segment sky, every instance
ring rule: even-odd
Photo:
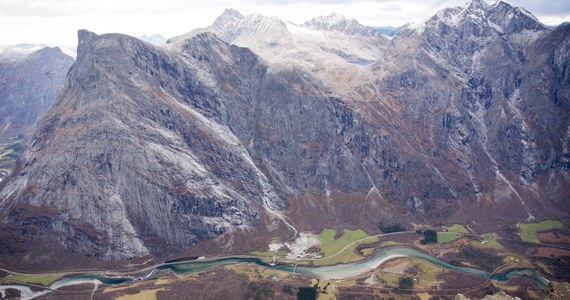
[[[288,0],[140,0],[0,0],[0,45],[14,45],[22,43],[40,43],[52,46],[76,47],[77,41],[77,29],[87,29],[98,34],[107,33],[122,33],[138,37],[157,33],[167,38],[186,33],[196,28],[209,26],[227,8],[234,8],[245,15],[254,13],[275,17],[296,23],[302,23],[318,16],[339,13],[348,18],[353,18],[367,26],[399,26],[409,22],[419,23],[427,19],[441,8],[465,5],[469,0],[313,0],[298,1]],[[570,19],[570,0],[505,0],[513,5],[523,7],[530,11],[542,22],[547,25],[557,25]],[[495,0],[488,0],[489,4]]]

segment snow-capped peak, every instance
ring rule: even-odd
[[[354,19],[348,19],[340,14],[335,13],[325,16],[320,16],[302,24],[301,26],[303,27],[321,31],[336,31],[351,35],[374,36],[378,36],[382,35],[378,30],[372,27],[364,26]]]
[[[0,60],[19,60],[34,52],[35,52],[47,46],[43,44],[20,44],[18,45],[6,45],[0,46]]]
[[[472,0],[467,7],[468,10],[477,11],[484,11],[490,6],[483,0]]]
[[[492,7],[493,9],[497,9],[497,10],[501,8],[508,10],[514,11],[520,13],[520,14],[525,16],[538,23],[540,23],[540,22],[532,13],[525,9],[521,7],[515,7],[508,3],[501,0],[498,0]]]
[[[311,21],[306,22],[305,24],[311,24],[318,25],[316,24],[323,25],[336,25],[342,22],[346,22],[347,19],[341,14],[336,13],[332,13],[332,14],[325,16],[320,16],[311,20]]]
[[[485,1],[481,0],[474,0],[462,7],[448,8],[438,11],[432,20],[436,18],[450,26],[456,26],[467,20],[478,22],[485,22],[489,8],[489,5]]]
[[[245,18],[243,15],[236,10],[231,8],[229,8],[224,10],[223,14],[218,17],[214,22],[212,26],[218,28],[222,29],[226,29],[229,27],[233,26],[237,23]]]
[[[144,41],[148,42],[155,45],[162,46],[166,44],[167,41],[168,40],[159,34],[154,34],[150,36],[144,35],[138,38]]]
[[[226,8],[223,13],[218,19],[221,18],[242,19],[245,17],[240,13],[240,12],[235,9],[231,8]]]
[[[431,28],[441,22],[453,28],[459,28],[466,24],[476,24],[481,28],[491,27],[498,32],[502,34],[506,34],[523,30],[529,30],[533,31],[546,29],[530,12],[522,8],[514,7],[503,1],[498,1],[491,5],[482,0],[473,0],[462,7],[448,8],[440,10],[429,20],[426,23],[416,27],[416,31],[421,32],[427,28]]]

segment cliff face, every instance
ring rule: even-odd
[[[29,240],[45,238],[73,251],[108,260],[120,260],[151,254],[164,254],[184,249],[200,241],[241,232],[277,232],[275,222],[300,230],[319,230],[325,226],[356,226],[373,230],[379,221],[399,223],[496,222],[511,222],[569,213],[566,201],[570,190],[569,163],[569,26],[548,30],[523,11],[501,2],[491,6],[480,0],[465,7],[442,11],[421,26],[401,29],[376,63],[364,69],[347,63],[339,70],[358,75],[311,73],[304,68],[267,63],[248,49],[230,45],[210,33],[192,34],[165,48],[156,47],[127,36],[112,34],[98,36],[86,31],[80,31],[77,63],[70,70],[60,101],[49,111],[19,162],[18,168],[0,194],[3,233]],[[232,19],[244,18],[232,11]]]
[[[148,254],[150,249],[157,251],[190,245],[200,240],[211,238],[224,232],[231,226],[254,225],[265,202],[269,205],[275,200],[259,172],[236,137],[226,125],[215,122],[223,113],[215,101],[220,101],[214,90],[216,78],[200,67],[200,59],[184,59],[182,55],[192,55],[189,50],[181,55],[170,54],[130,37],[115,35],[98,36],[82,30],[79,37],[78,58],[70,73],[62,99],[46,117],[20,162],[22,170],[2,193],[2,209],[11,207],[5,220],[17,230],[28,223],[29,235],[47,235],[72,250],[111,260],[128,258]],[[206,51],[208,46],[224,52],[209,56],[210,64],[234,66],[238,61],[246,68],[254,68],[253,81],[265,71],[248,50],[227,46],[212,36],[204,35],[191,41],[189,47]],[[28,220],[25,214],[33,210],[65,212],[40,222],[38,217]]]
[[[526,12],[502,2],[490,6],[481,1],[473,1],[468,7],[443,10],[423,25],[403,31],[395,37],[388,54],[374,66],[379,91],[389,91],[400,110],[408,141],[419,153],[428,166],[435,171],[434,178],[440,183],[425,185],[429,192],[435,186],[447,187],[448,193],[442,197],[448,199],[461,199],[463,204],[475,199],[476,206],[464,212],[462,218],[467,219],[479,214],[510,217],[515,216],[531,218],[560,210],[567,211],[562,200],[567,194],[568,177],[567,150],[568,115],[569,107],[568,97],[560,98],[557,93],[568,94],[568,87],[563,84],[564,76],[561,72],[568,61],[563,53],[568,49],[569,26],[562,26],[553,31],[547,29]],[[544,184],[545,180],[551,180],[552,185]],[[422,197],[429,201],[433,197]]]
[[[67,72],[75,60],[68,56],[57,48],[44,48],[18,59],[0,59],[0,125],[0,140],[23,134],[28,136],[32,134],[44,114],[55,101],[64,84]]]

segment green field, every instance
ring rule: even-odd
[[[29,274],[23,275],[25,274],[11,274],[7,276],[6,275],[5,279],[16,282],[21,282],[25,283],[38,284],[44,286],[48,286],[55,281],[61,278],[63,274]]]
[[[554,220],[546,220],[536,223],[521,223],[519,227],[520,227],[520,235],[522,240],[528,242],[537,243],[541,243],[538,237],[537,232],[546,231],[556,228],[565,227],[560,221]]]
[[[463,236],[461,233],[449,232],[437,232],[437,242],[440,243],[447,243],[458,239],[462,237]]]
[[[387,273],[380,272],[376,274],[378,278],[379,279],[383,282],[384,282],[386,286],[391,287],[398,287],[398,280],[399,280],[401,276]]]
[[[451,226],[447,226],[443,228],[448,230],[446,231],[452,232],[456,232],[469,234],[469,232],[465,227],[465,226],[459,224],[455,224]]]
[[[418,275],[419,279],[424,281],[433,282],[436,280],[437,274],[438,274],[444,271],[444,269],[443,268],[424,260],[418,259],[413,259],[414,263],[418,266]]]
[[[325,229],[319,235],[319,239],[321,243],[321,251],[324,257],[323,259],[315,260],[313,261],[315,265],[327,265],[355,261],[360,259],[363,257],[356,252],[356,247],[362,243],[378,241],[378,238],[369,236],[366,232],[361,229],[355,230],[349,230],[345,229],[342,236],[335,240],[335,229]],[[360,242],[355,243],[347,247],[346,246],[354,242],[362,239],[366,239]]]
[[[332,265],[342,263],[352,262],[357,261],[363,258],[358,252],[357,254],[356,248],[359,243],[355,243],[345,249],[341,252],[334,256],[326,257],[323,259],[313,261],[314,265],[318,266],[327,265]]]
[[[252,251],[254,252],[250,252],[250,255],[262,257],[273,257],[275,254],[275,252],[269,251]]]
[[[483,237],[482,241],[474,240],[469,243],[474,247],[479,248],[484,248],[500,250],[504,248],[503,247],[497,240],[497,238],[496,234],[492,233],[487,233],[489,234],[484,234]]]
[[[319,235],[320,244],[321,251],[325,257],[330,256],[337,253],[344,247],[351,243],[370,236],[362,229],[352,230],[344,229],[342,236],[335,240],[336,231],[333,229],[324,229]]]

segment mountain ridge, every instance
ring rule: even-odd
[[[209,240],[209,254],[253,251],[234,237],[247,237],[251,245],[267,242],[274,235],[288,240],[299,231],[319,232],[326,227],[360,227],[374,233],[379,222],[429,224],[465,222],[466,218],[480,223],[515,222],[550,216],[568,216],[569,187],[568,134],[570,26],[545,29],[523,14],[497,26],[490,25],[488,17],[507,12],[490,5],[479,19],[455,9],[457,18],[451,27],[437,15],[418,27],[403,28],[382,50],[375,62],[365,67],[355,66],[340,56],[320,49],[317,42],[292,46],[293,52],[312,48],[319,55],[283,56],[291,30],[306,34],[299,26],[255,15],[245,17],[233,10],[227,10],[215,26],[172,39],[166,47],[157,47],[124,35],[79,31],[78,60],[70,71],[61,99],[47,114],[11,178],[0,192],[3,224],[1,238],[19,236],[27,242],[45,237],[69,251],[102,260],[119,261],[147,255],[166,256]],[[314,60],[322,54],[342,68],[321,70]],[[253,43],[249,49],[232,44],[222,37]],[[30,249],[23,244],[21,254],[9,254],[18,262]],[[227,20],[249,26],[225,26]],[[463,9],[480,9],[478,1]],[[257,40],[250,39],[257,32],[265,33]],[[239,31],[249,27],[256,29],[246,34]]]

